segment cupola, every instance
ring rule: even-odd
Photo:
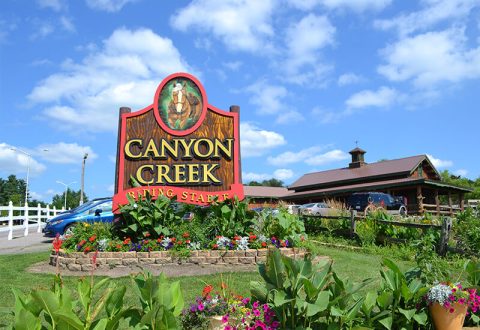
[[[349,168],[358,168],[363,166],[366,164],[364,160],[364,154],[367,152],[358,147],[357,147],[349,152],[352,156],[352,162],[349,164]]]

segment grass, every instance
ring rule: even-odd
[[[27,272],[26,269],[31,265],[48,259],[48,252],[39,253],[12,255],[0,255],[0,324],[9,325],[13,318],[12,314],[14,303],[14,296],[11,289],[15,288],[25,293],[41,288],[50,288],[54,276],[46,274],[36,274]],[[361,251],[352,251],[316,245],[314,252],[319,255],[323,255],[331,257],[334,263],[334,269],[341,278],[357,282],[370,277],[376,280],[369,286],[375,286],[381,280],[379,271],[383,257],[379,255],[365,253]],[[261,281],[261,276],[257,272],[247,273],[240,272],[238,273],[228,273],[213,275],[181,277],[170,280],[175,281],[180,281],[186,305],[200,294],[205,284],[210,284],[219,289],[222,279],[234,293],[241,295],[249,295],[249,281]],[[131,281],[129,277],[111,279],[115,283],[127,286],[126,303],[132,305],[140,304],[132,291]],[[401,268],[406,269],[414,265],[413,261],[402,261],[392,258]],[[64,284],[70,287],[74,287],[78,277],[72,277],[64,276]]]

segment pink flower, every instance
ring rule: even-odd
[[[203,303],[200,302],[198,305],[198,309],[199,311],[203,311],[204,310],[204,306]]]
[[[253,314],[257,317],[261,315],[261,312],[257,309],[253,309]]]
[[[227,314],[223,316],[222,319],[222,323],[228,323],[229,315]]]
[[[254,307],[252,308],[256,308],[255,309],[259,307],[259,302],[257,301],[255,301],[252,306]]]

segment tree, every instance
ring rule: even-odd
[[[261,186],[262,184],[256,181],[251,181],[246,185],[251,186]]]
[[[452,185],[473,189],[473,191],[465,194],[465,199],[480,199],[480,177],[474,181],[464,177],[458,176],[452,174],[447,170],[443,170],[445,171],[440,172],[441,180],[445,182]]]
[[[65,201],[65,193],[67,194],[66,209],[72,209],[78,206],[79,206],[81,190],[76,191],[69,188],[68,188],[66,192],[64,191],[62,194],[53,196],[52,201],[52,205],[58,209],[62,209],[64,207]],[[88,202],[88,199],[84,192],[84,202]]]
[[[25,197],[26,185],[25,181],[22,179],[17,179],[15,175],[11,175],[5,180],[0,178],[0,205],[7,205],[11,200],[15,206],[23,205]]]
[[[267,180],[263,180],[262,182],[262,186],[279,187],[283,187],[284,184],[283,181],[274,178]]]

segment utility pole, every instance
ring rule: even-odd
[[[80,201],[79,205],[82,205],[84,202],[83,198],[84,194],[84,180],[85,166],[86,160],[88,156],[88,153],[85,153],[83,159],[82,165],[81,180],[81,186]]]

